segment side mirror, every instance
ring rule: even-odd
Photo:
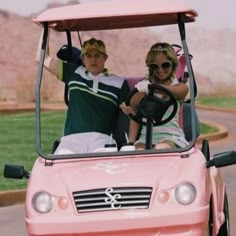
[[[24,166],[16,165],[12,165],[6,164],[4,168],[4,177],[7,178],[17,179],[28,178],[30,177],[30,173],[24,169]]]
[[[236,152],[234,151],[231,151],[227,152],[216,154],[213,157],[213,159],[211,159],[206,163],[206,167],[208,168],[213,166],[218,167],[223,167],[231,165],[236,164]]]

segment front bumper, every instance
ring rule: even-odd
[[[30,218],[26,218],[26,224],[29,236],[43,235],[54,236],[58,235],[63,236],[69,236],[94,235],[98,236],[103,235],[123,235],[162,236],[197,236],[204,235],[208,220],[209,209],[208,205],[203,207],[199,207],[187,212],[182,212],[178,211],[173,214],[173,212],[160,215],[160,212],[156,211],[137,210],[127,210],[114,212],[102,212],[84,213],[72,216],[65,215],[61,217],[49,215],[41,215],[38,217]]]

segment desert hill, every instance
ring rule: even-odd
[[[34,99],[34,86],[37,70],[37,64],[35,58],[38,45],[38,41],[42,30],[39,26],[32,22],[31,18],[23,17],[8,12],[0,11],[0,23],[3,27],[0,28],[1,41],[0,68],[1,75],[0,78],[0,100],[5,101],[25,101]],[[83,41],[91,37],[96,37],[105,41],[109,57],[106,65],[112,73],[128,76],[142,76],[145,72],[144,56],[151,45],[159,39],[156,34],[147,29],[134,29],[130,30],[121,30],[90,32],[81,32],[81,39]],[[49,73],[45,72],[46,79],[44,85],[44,99],[56,99],[62,97],[63,85],[54,78]],[[50,43],[50,52],[53,56],[61,46],[66,43],[66,38],[65,34],[52,31],[50,37],[53,43]],[[80,47],[78,38],[76,33],[72,33],[72,37],[74,45]]]
[[[0,71],[0,101],[34,101],[34,86],[37,70],[37,64],[35,61],[35,57],[38,45],[38,40],[41,33],[41,28],[31,21],[32,17],[24,17],[8,12],[0,10],[0,22],[1,26],[0,31],[1,38]],[[236,88],[236,60],[234,56],[236,52],[236,48],[234,45],[234,39],[236,36],[236,32],[228,30],[216,31],[194,28],[191,23],[191,27],[187,27],[187,35],[189,50],[193,56],[192,60],[195,76],[199,84],[199,94],[212,93],[233,93]],[[167,41],[173,43],[180,43],[179,36],[176,31],[176,27],[171,26],[158,31],[154,31],[146,28],[139,29],[90,32],[81,32],[82,42],[92,36],[105,40],[109,57],[107,62],[107,66],[111,72],[121,75],[130,76],[140,76],[145,74],[146,70],[144,60],[146,54],[150,46],[157,41]],[[63,85],[47,72],[43,75],[46,77],[42,85],[44,90],[43,99],[57,100],[62,98],[63,89]],[[65,34],[58,33],[52,31],[50,34],[51,41],[50,48],[51,55],[55,55],[57,51],[66,41]],[[80,46],[77,34],[73,33],[73,41],[76,46]],[[50,4],[50,7],[60,6],[57,4]],[[70,1],[71,5],[78,1]]]

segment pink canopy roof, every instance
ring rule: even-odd
[[[95,30],[114,29],[127,28],[142,27],[160,25],[177,24],[177,13],[183,13],[184,17],[184,22],[193,22],[198,14],[194,10],[177,0],[111,0],[109,1],[101,1],[90,3],[85,3],[49,9],[43,12],[37,17],[33,21],[42,25],[45,22],[49,22],[49,27],[53,28],[58,31],[63,31],[67,30],[74,31],[84,31]]]

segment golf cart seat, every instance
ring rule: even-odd
[[[193,125],[194,123],[196,132],[196,136],[197,138],[200,134],[200,123],[196,110],[194,110],[194,114],[192,118],[191,109],[191,104],[186,102],[181,105],[180,114],[180,124],[182,128],[185,135],[186,140],[189,142],[193,139],[192,134]]]

